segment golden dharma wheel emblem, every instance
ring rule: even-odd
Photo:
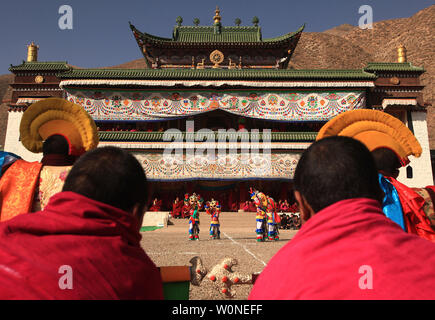
[[[41,75],[37,75],[39,76],[36,76],[34,80],[36,83],[40,83],[44,82],[44,79]]]
[[[390,79],[390,83],[395,84],[393,85],[397,85],[401,82],[400,81],[397,77],[393,77]]]
[[[221,51],[217,50],[215,50],[210,54],[210,58],[209,56],[211,62],[214,63],[213,69],[214,68],[218,68],[220,63],[222,63],[224,60],[224,55]]]

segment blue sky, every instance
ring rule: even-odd
[[[192,20],[197,17],[201,21],[200,25],[211,25],[216,5],[220,6],[223,25],[234,25],[234,19],[238,17],[242,20],[242,25],[251,25],[252,16],[259,16],[263,37],[273,37],[293,31],[306,22],[306,32],[319,32],[345,23],[357,25],[361,14],[357,12],[361,5],[370,5],[373,9],[373,21],[377,21],[411,16],[420,10],[434,4],[434,0],[326,0],[300,0],[296,1],[282,0],[159,0],[125,0],[121,1],[85,0],[17,0],[9,1],[2,0],[0,6],[0,37],[1,41],[0,60],[0,74],[9,73],[8,68],[11,64],[20,64],[26,57],[26,45],[33,41],[40,46],[39,61],[66,61],[73,65],[86,68],[116,65],[142,57],[128,25],[128,21],[132,22],[139,30],[163,37],[170,37],[177,16],[183,16],[183,25],[193,25]],[[58,12],[60,6],[66,4],[73,8],[73,30],[61,30],[58,25],[58,21],[61,16]]]

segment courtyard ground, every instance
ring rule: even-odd
[[[238,259],[238,265],[233,267],[233,271],[248,274],[261,272],[267,263],[279,249],[283,246],[296,234],[297,230],[280,230],[280,241],[256,242],[255,226],[256,228],[255,213],[245,213],[225,212],[221,213],[220,221],[221,227],[221,240],[209,240],[209,229],[210,217],[201,211],[200,222],[200,241],[188,241],[188,219],[170,219],[171,223],[166,227],[152,231],[142,232],[142,237],[141,245],[157,266],[190,266],[189,260],[195,256],[199,256],[208,270],[220,262],[227,256]],[[204,279],[199,287],[191,285],[189,296],[190,300],[223,300],[223,296],[208,279]],[[234,299],[246,300],[253,285],[238,285],[234,287],[236,293]]]

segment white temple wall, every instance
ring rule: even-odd
[[[22,144],[19,139],[20,137],[19,129],[22,116],[24,112],[8,112],[8,122],[6,134],[4,151],[11,152],[20,156],[27,161],[40,161],[42,158],[42,153],[38,154],[33,153],[27,150]]]
[[[420,157],[418,158],[411,156],[409,158],[413,173],[412,178],[407,178],[406,167],[401,168],[398,180],[409,187],[424,187],[428,185],[434,185],[431,162],[429,142],[426,117],[427,117],[427,112],[412,112],[411,115],[414,134],[421,146],[423,151]]]

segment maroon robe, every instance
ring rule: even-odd
[[[359,198],[340,201],[320,211],[308,220],[291,240],[274,255],[258,278],[250,294],[249,299],[285,300],[302,299],[435,299],[435,280],[433,269],[435,262],[435,244],[417,236],[404,232],[402,228],[384,215],[378,202],[370,199]]]
[[[182,211],[184,204],[184,202],[180,200],[179,200],[176,204],[174,200],[174,202],[172,206],[172,211],[171,213],[172,217],[181,217],[182,215]]]
[[[156,212],[161,211],[162,200],[158,200],[155,204],[153,203],[154,204],[150,207],[149,211],[153,211]]]
[[[0,223],[0,299],[163,299],[162,281],[159,270],[140,246],[139,221],[132,215],[124,211],[71,192],[62,192],[53,196],[43,211],[20,215],[10,220]],[[68,275],[62,266],[71,267],[71,282],[61,277]],[[62,289],[59,283],[72,283],[72,289]]]

